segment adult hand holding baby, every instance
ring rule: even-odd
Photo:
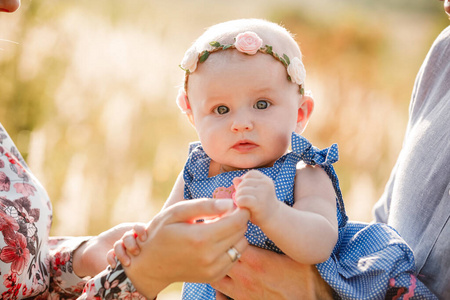
[[[298,263],[286,255],[268,251],[251,245],[239,260],[239,264],[234,265],[224,278],[211,284],[212,287],[234,299],[332,299],[331,289],[319,275],[314,265]],[[262,224],[270,218],[281,202],[277,201],[273,180],[257,170],[251,170],[241,177],[237,177],[232,181],[236,189],[235,200],[238,206],[248,208],[251,212],[251,221],[257,224]],[[307,284],[301,289],[291,282],[302,282]],[[280,264],[284,268],[279,268]]]
[[[332,291],[328,284],[320,277],[314,265],[300,264],[287,256],[253,246],[249,246],[240,259],[238,264],[234,264],[225,278],[211,284],[213,288],[225,294],[234,299],[246,299],[250,300],[273,299],[323,299],[321,300],[333,299],[332,295]]]
[[[147,239],[143,240],[141,235],[135,240],[141,250],[138,256],[128,254],[131,263],[124,267],[127,275],[139,292],[148,298],[154,298],[160,291],[173,282],[183,281],[198,282],[214,282],[224,277],[233,265],[233,261],[227,252],[232,246],[240,253],[244,252],[248,245],[244,235],[249,217],[249,212],[245,209],[235,208],[232,199],[200,199],[189,201],[182,201],[159,213],[148,225],[146,231]],[[116,256],[120,259],[125,255],[123,244],[117,243],[115,247]],[[193,223],[196,219],[218,217],[215,222],[203,223]]]

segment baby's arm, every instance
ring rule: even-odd
[[[171,192],[162,209],[163,210],[179,202],[184,200],[184,187],[185,183],[183,177],[183,172],[180,172],[173,187]]]
[[[338,230],[336,211],[335,193],[331,181],[325,171],[319,167],[303,166],[297,170],[295,181],[294,198],[295,204],[291,207],[277,200],[273,181],[267,176],[256,170],[251,171],[235,181],[235,185],[237,185],[236,200],[238,206],[248,208],[251,212],[251,221],[260,227],[269,238],[286,254],[296,261],[306,264],[315,264],[325,261],[330,255],[337,240]]]

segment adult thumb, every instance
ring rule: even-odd
[[[175,223],[184,222],[191,223],[196,220],[203,219],[211,219],[215,217],[218,217],[235,209],[235,207],[232,199],[216,199],[204,198],[200,199],[185,201],[181,201],[162,212],[166,214],[167,223]]]

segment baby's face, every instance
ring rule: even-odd
[[[287,151],[292,133],[296,128],[301,97],[298,86],[287,79],[286,67],[269,55],[261,53],[251,56],[232,50],[213,53],[204,63],[200,64],[197,70],[189,76],[188,95],[191,107],[194,124],[205,152],[210,156],[212,160],[220,164],[227,171],[231,170],[270,166]]]

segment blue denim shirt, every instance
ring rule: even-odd
[[[450,299],[450,25],[439,35],[429,52],[417,76],[412,96],[409,122],[402,149],[383,195],[375,207],[374,212],[376,221],[386,223],[395,228],[411,247],[414,252],[419,279],[433,292],[441,299]]]

